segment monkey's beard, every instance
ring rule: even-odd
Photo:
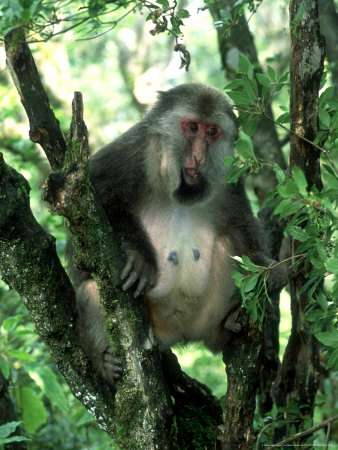
[[[186,182],[187,175],[181,172],[181,182],[179,186],[174,193],[174,196],[177,201],[181,203],[191,203],[203,200],[209,193],[209,184],[206,179],[200,171],[197,178],[195,178],[194,183],[191,184]]]

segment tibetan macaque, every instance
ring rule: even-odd
[[[266,266],[271,264],[260,227],[253,215],[241,180],[236,184],[225,184],[226,169],[223,158],[232,156],[237,133],[236,118],[224,95],[216,89],[199,84],[184,84],[159,94],[158,100],[141,121],[93,156],[91,160],[90,177],[113,228],[120,238],[126,261],[121,277],[124,291],[132,287],[135,297],[143,296],[148,309],[154,333],[162,350],[178,343],[201,340],[212,352],[218,352],[231,342],[232,333],[241,327],[233,320],[240,301],[233,300],[234,286],[230,273],[233,269],[233,261],[229,255],[248,255],[255,264]],[[121,374],[120,361],[112,355],[98,301],[97,285],[90,275],[74,270],[79,314],[79,328],[84,348],[103,377],[111,383]],[[277,267],[269,274],[268,287],[271,291],[279,289],[285,284],[285,272]]]

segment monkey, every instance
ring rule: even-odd
[[[157,100],[140,122],[92,156],[90,160],[90,178],[111,224],[119,238],[126,262],[121,274],[122,290],[133,289],[134,297],[143,297],[148,310],[153,331],[162,352],[180,342],[202,341],[214,353],[222,351],[226,345],[231,345],[231,337],[242,328],[234,319],[240,305],[240,299],[233,300],[234,282],[230,275],[235,266],[231,256],[249,256],[256,265],[268,266],[272,263],[259,222],[253,215],[241,178],[237,183],[225,183],[226,169],[223,158],[233,155],[238,133],[237,119],[230,105],[220,90],[200,84],[193,83],[179,85],[167,91],[160,91]],[[97,285],[90,275],[73,268],[79,317],[80,339],[94,366],[108,383],[114,384],[121,374],[121,361],[112,354],[104,328],[104,320],[100,310]],[[268,291],[280,290],[285,283],[286,274],[283,268],[277,266],[269,274]]]

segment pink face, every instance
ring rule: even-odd
[[[184,136],[187,140],[189,144],[190,151],[185,160],[183,169],[183,176],[186,183],[192,185],[196,183],[201,176],[200,170],[204,167],[206,160],[206,155],[209,145],[215,142],[221,137],[223,133],[221,129],[218,125],[195,120],[181,120],[181,129]]]

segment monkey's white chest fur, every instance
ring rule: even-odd
[[[216,350],[220,323],[232,306],[228,300],[233,290],[233,282],[229,275],[232,264],[228,256],[230,252],[228,241],[225,237],[218,237],[211,225],[203,220],[203,208],[178,208],[174,207],[160,208],[145,209],[139,216],[155,250],[159,272],[157,282],[154,288],[147,292],[146,296],[154,331],[162,346],[169,346],[181,341],[204,339],[211,349]],[[210,340],[204,338],[210,335]]]

